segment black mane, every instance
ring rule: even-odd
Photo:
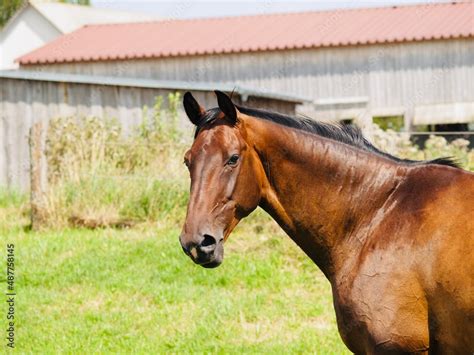
[[[401,163],[410,164],[433,164],[449,166],[459,168],[458,164],[452,157],[447,157],[424,161],[418,161],[399,158],[378,149],[364,137],[360,129],[354,125],[328,123],[318,122],[306,117],[299,118],[264,110],[244,107],[235,105],[239,111],[247,115],[266,120],[288,127],[319,135],[320,136],[340,142],[365,150]],[[201,122],[202,122],[196,130],[195,136],[204,125],[216,119],[219,113],[221,112],[219,108],[214,108],[207,111]]]

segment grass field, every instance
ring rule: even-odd
[[[179,353],[202,352],[233,353],[348,353],[337,332],[329,284],[314,264],[272,223],[261,224],[262,216],[243,222],[227,242],[225,262],[217,269],[208,270],[195,265],[182,253],[178,240],[179,226],[174,223],[161,221],[154,225],[144,224],[129,230],[69,230],[33,232],[24,229],[28,222],[22,197],[2,196],[0,200],[0,236],[3,248],[9,243],[15,243],[16,277],[16,350],[22,352],[47,353],[65,352],[74,353],[99,352],[172,352]]]
[[[48,137],[48,156],[49,188],[44,201],[43,212],[45,230],[38,232],[28,231],[27,204],[24,196],[0,192],[0,239],[5,261],[7,244],[15,243],[16,273],[16,349],[23,353],[186,353],[302,353],[339,354],[348,353],[337,332],[329,284],[317,268],[262,211],[242,222],[227,242],[224,262],[219,268],[210,270],[197,266],[182,252],[178,237],[188,198],[189,178],[181,160],[188,145],[175,138],[165,142],[159,114],[155,113],[151,128],[145,119],[139,131],[127,138],[120,135],[121,128],[96,118],[86,119],[82,124],[72,118],[51,123],[49,127],[56,127]],[[395,153],[408,158],[422,159],[452,154],[467,166],[472,166],[474,152],[467,150],[465,142],[449,145],[441,138],[431,138],[431,148],[423,151],[410,145],[408,138],[397,139],[380,131],[380,140],[397,148]],[[91,216],[96,220],[128,220],[138,224],[128,230],[103,229],[99,230],[72,229],[71,226],[91,225],[84,222]],[[3,332],[7,327],[7,303],[2,301],[1,314]],[[6,289],[5,274],[0,276]]]

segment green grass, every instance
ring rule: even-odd
[[[83,353],[94,351],[105,352],[161,352],[188,353],[193,352],[244,353],[347,353],[337,331],[329,284],[314,264],[287,238],[261,215],[242,223],[227,243],[224,263],[217,269],[208,270],[193,264],[182,252],[178,241],[179,227],[169,223],[145,224],[130,230],[69,230],[33,232],[25,230],[27,215],[19,197],[15,197],[16,203],[0,209],[0,239],[4,248],[7,243],[15,243],[17,307],[16,312],[16,350],[23,352],[45,353],[58,352]]]

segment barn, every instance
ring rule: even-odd
[[[21,69],[87,75],[99,75],[193,82],[199,81],[247,85],[265,90],[310,98],[311,104],[300,107],[300,111],[321,119],[352,120],[363,127],[368,126],[373,117],[403,117],[404,130],[411,131],[422,128],[452,125],[458,129],[473,128],[474,112],[474,3],[470,2],[432,3],[419,5],[283,14],[189,20],[174,20],[133,24],[90,25],[62,37],[18,59]]]

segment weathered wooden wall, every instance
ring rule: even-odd
[[[342,102],[346,99],[358,98],[367,100],[366,108],[374,115],[401,114],[414,111],[416,107],[435,104],[474,103],[474,40],[470,39],[452,40],[424,41],[407,43],[280,51],[168,58],[145,60],[91,62],[37,66],[31,66],[31,69],[51,70],[72,73],[109,75],[193,81],[208,81],[239,83],[262,89],[307,97],[317,100],[335,99]],[[323,103],[320,111],[326,110]]]
[[[4,186],[24,189],[29,186],[29,170],[30,166],[28,140],[29,131],[33,123],[43,121],[46,127],[49,119],[59,117],[84,117],[91,116],[115,118],[122,124],[125,132],[142,121],[142,110],[145,105],[152,107],[157,96],[164,96],[164,107],[167,107],[167,97],[169,93],[179,91],[183,94],[182,90],[90,84],[84,83],[70,83],[39,80],[29,80],[6,78],[0,78],[0,187]],[[251,106],[271,109],[282,112],[294,113],[296,103],[282,101],[268,98],[249,96],[244,104]],[[217,103],[213,91],[193,91],[194,96],[205,107],[215,107]],[[180,126],[185,133],[192,128],[180,106]],[[237,104],[242,103],[242,98],[238,95],[234,95],[234,100]]]

